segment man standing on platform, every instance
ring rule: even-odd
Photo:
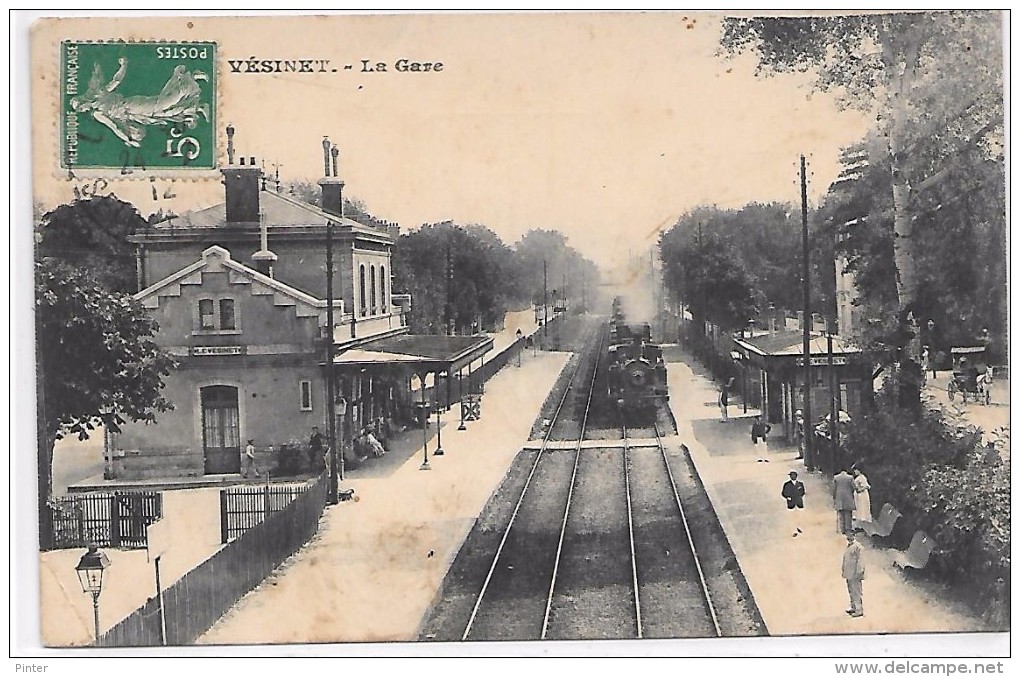
[[[767,436],[771,429],[770,425],[762,420],[760,415],[755,418],[751,428],[751,438],[756,450],[761,449],[757,462],[769,462],[768,455]]]
[[[834,478],[834,502],[837,515],[837,532],[848,535],[852,533],[853,511],[855,507],[855,500],[853,484],[853,479],[844,467]]]
[[[324,469],[325,449],[325,441],[317,426],[313,426],[309,442],[308,461],[309,471],[316,474]]]
[[[784,484],[781,493],[782,497],[786,499],[790,517],[790,526],[793,530],[791,536],[796,537],[803,531],[799,528],[796,511],[804,508],[803,498],[805,494],[805,487],[802,481],[798,481],[798,472],[791,470],[789,474],[790,479]]]
[[[852,617],[860,617],[864,615],[863,608],[863,580],[865,576],[864,554],[862,546],[856,539],[855,534],[852,530],[846,533],[847,547],[843,554],[842,565],[842,576],[846,580],[851,606],[845,612]]]

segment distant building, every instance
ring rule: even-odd
[[[837,251],[835,262],[835,298],[838,333],[844,337],[857,335],[861,327],[859,307],[854,304],[858,297],[855,274],[849,270],[847,258]],[[840,173],[829,190],[839,199],[862,177],[869,165],[869,157],[867,147],[861,142],[843,150],[840,157],[842,168]],[[866,216],[862,214],[841,224],[837,232],[837,241],[842,240],[851,229],[865,220]]]
[[[223,169],[225,202],[164,220],[133,236],[141,289],[136,295],[160,326],[155,341],[177,357],[180,366],[166,379],[166,395],[175,409],[159,414],[155,424],[126,424],[111,440],[107,475],[127,479],[232,474],[240,471],[240,455],[248,439],[253,439],[263,468],[277,462],[281,448],[306,444],[313,426],[328,432],[327,379],[332,373],[336,388],[338,445],[349,443],[357,433],[382,419],[407,423],[414,418],[410,378],[445,371],[451,374],[485,353],[493,343],[486,337],[417,337],[406,333],[411,296],[393,293],[391,255],[399,227],[376,228],[342,216],[342,180],[337,178],[336,151],[325,142],[321,209],[272,191],[253,157],[234,163],[233,130],[228,128],[228,166]],[[333,241],[333,327],[329,327],[326,275],[327,236]],[[334,342],[333,359],[326,358],[330,331]]]

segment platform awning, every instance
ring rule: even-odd
[[[412,371],[429,373],[444,371],[454,373],[481,357],[493,347],[493,338],[485,336],[445,336],[405,334],[378,339],[334,356],[334,364],[338,366],[357,366],[364,367],[396,365],[407,367]]]

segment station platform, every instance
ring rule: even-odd
[[[832,478],[806,470],[793,446],[770,448],[765,463],[750,439],[750,425],[758,409],[744,411],[740,403],[731,400],[728,422],[721,422],[716,387],[703,367],[681,349],[675,349],[676,358],[667,365],[670,405],[677,422],[680,439],[686,444],[771,636],[838,635],[881,635],[891,633],[973,633],[984,631],[979,617],[959,603],[953,603],[946,589],[893,567],[891,551],[861,535],[865,550],[864,617],[852,618],[845,613],[850,603],[840,564],[847,539],[837,531],[832,495]],[[987,647],[1003,638],[1008,648],[1007,635],[952,635],[924,645],[931,656],[961,650],[961,640]],[[796,470],[805,485],[805,509],[792,516],[780,494],[790,470]],[[869,477],[873,485],[882,477]],[[792,536],[798,526],[802,533]]]
[[[521,368],[509,364],[487,383],[480,420],[467,423],[466,431],[457,431],[457,420],[443,421],[443,457],[434,457],[436,440],[429,440],[429,470],[420,470],[424,457],[422,446],[385,477],[351,477],[341,485],[355,489],[358,500],[327,507],[317,535],[200,638],[197,644],[310,644],[417,640],[421,620],[439,597],[443,579],[480,512],[525,442],[544,400],[570,356],[564,352],[524,352]]]

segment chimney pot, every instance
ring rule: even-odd
[[[226,131],[228,143],[227,144],[228,164],[233,166],[234,160],[234,152],[233,137],[236,129],[231,124],[227,124]]]
[[[329,163],[330,145],[331,145],[328,137],[324,137],[322,143],[323,150],[324,168],[324,176],[329,178],[330,174]]]

